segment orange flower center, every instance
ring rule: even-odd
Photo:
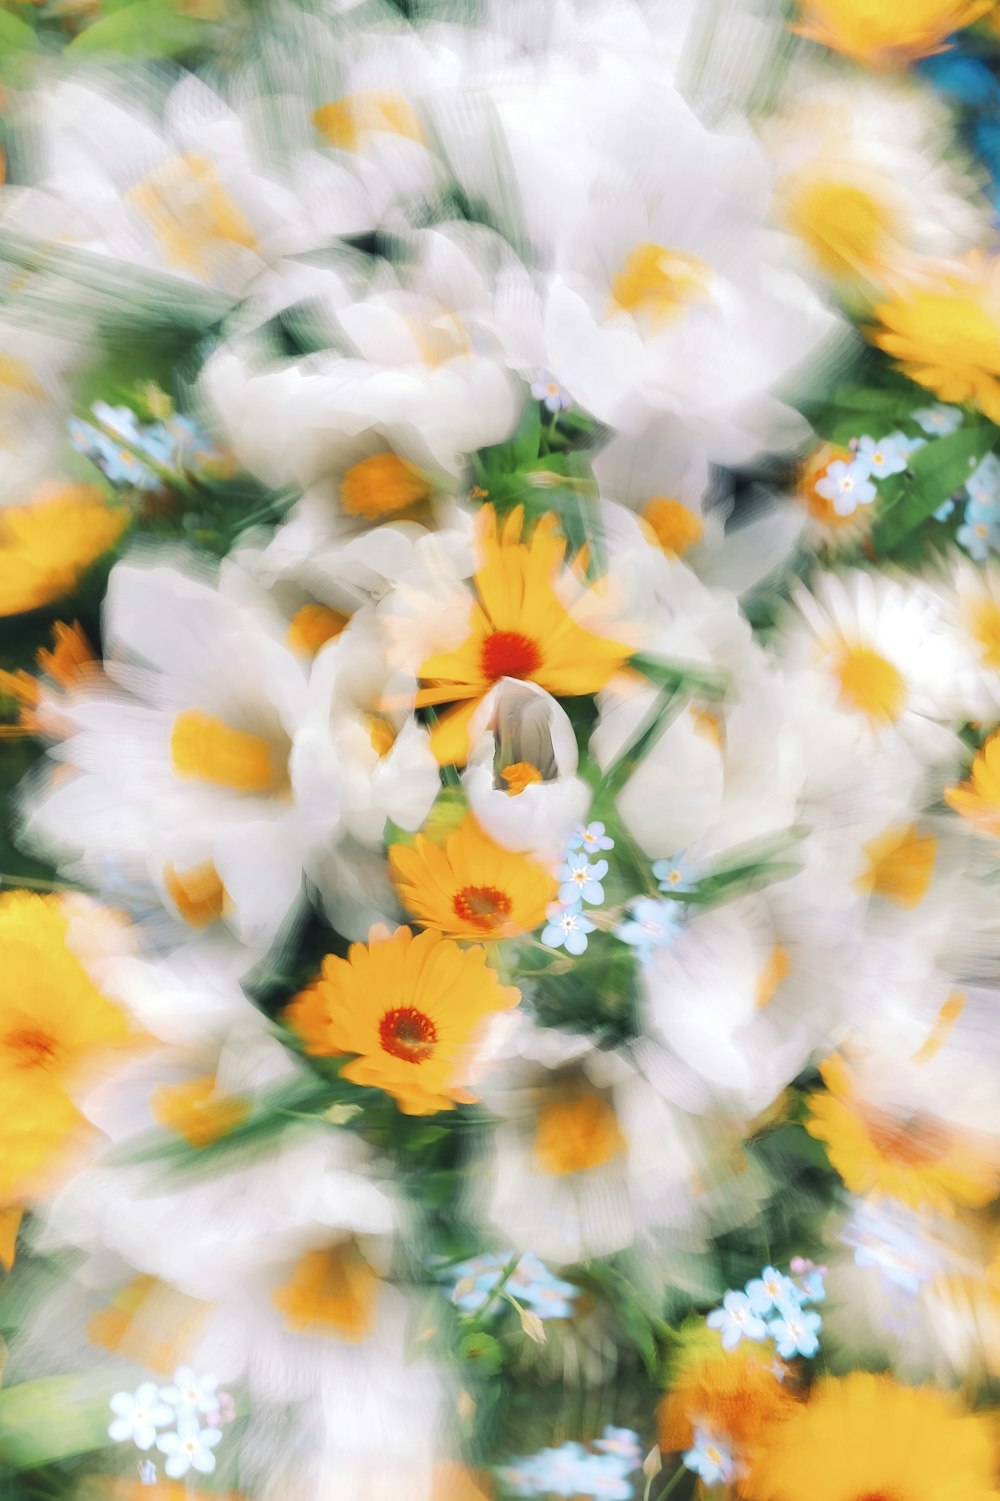
[[[419,1064],[431,1056],[437,1041],[437,1030],[429,1017],[412,1007],[393,1008],[384,1014],[379,1025],[380,1042],[384,1051],[404,1061]]]
[[[903,1119],[872,1111],[865,1114],[865,1123],[869,1137],[878,1152],[884,1157],[905,1166],[917,1166],[940,1160],[946,1153],[949,1145],[948,1134],[939,1121],[920,1111]]]
[[[542,663],[541,652],[536,642],[521,633],[512,631],[495,631],[484,639],[481,650],[481,663],[483,675],[487,680],[497,680],[504,677],[523,678],[538,670]]]
[[[542,783],[543,779],[541,772],[532,764],[528,762],[517,762],[504,767],[500,774],[506,785],[506,791],[509,796],[519,795],[528,786]]]
[[[470,922],[486,931],[494,930],[510,915],[512,908],[511,900],[506,894],[493,887],[466,886],[453,898],[453,909],[456,915],[464,921]]]
[[[53,1037],[36,1028],[27,1027],[10,1032],[5,1039],[5,1048],[15,1056],[16,1066],[22,1068],[47,1068],[55,1061],[57,1054],[57,1047]]]

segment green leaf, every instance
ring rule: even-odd
[[[79,1375],[49,1377],[10,1387],[0,1392],[0,1462],[15,1470],[23,1470],[112,1446],[106,1429],[113,1416],[109,1407],[109,1398],[115,1391],[132,1388],[136,1381],[134,1368],[107,1368]]]
[[[15,54],[38,49],[39,42],[36,32],[24,21],[5,10],[0,10],[0,58],[5,58]]]
[[[530,402],[525,409],[510,445],[514,468],[522,468],[536,461],[539,454],[541,435],[541,424],[538,403]]]
[[[937,510],[951,495],[962,487],[977,464],[995,447],[1000,433],[992,423],[968,424],[955,433],[931,442],[911,455],[906,476],[893,503],[886,507],[873,531],[873,542],[881,553],[890,550]]]
[[[84,54],[109,53],[124,57],[174,57],[200,46],[204,39],[208,23],[179,13],[170,0],[136,0],[136,2],[104,16],[80,33],[67,47],[66,54]]]

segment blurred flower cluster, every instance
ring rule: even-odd
[[[43,0],[0,17],[0,779],[6,803],[0,831],[0,1473],[24,1501],[187,1496],[192,1501],[497,1501],[526,1496],[656,1501],[1000,1501],[992,1407],[1000,1371],[1000,913],[1000,250],[997,243],[1000,11],[994,0],[552,0],[268,0]]]

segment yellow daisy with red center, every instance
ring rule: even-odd
[[[435,654],[423,661],[416,701],[418,707],[448,705],[432,731],[432,747],[440,764],[464,764],[469,754],[469,726],[481,701],[501,678],[514,678],[533,683],[558,697],[597,693],[627,661],[632,650],[621,641],[597,635],[584,628],[563,603],[556,586],[564,569],[566,541],[558,532],[558,519],[553,513],[539,519],[529,539],[524,537],[524,509],[515,507],[501,524],[492,506],[484,506],[478,517],[478,565],[472,579],[473,594],[466,637],[456,649]],[[581,613],[594,603],[592,590],[580,596]]]
[[[517,988],[502,986],[482,947],[466,948],[433,932],[415,933],[403,926],[391,934],[374,929],[367,944],[352,944],[346,959],[328,955],[319,978],[296,997],[286,1012],[286,1020],[303,1039],[307,1054],[318,1057],[353,1055],[342,1071],[342,1077],[357,1084],[379,1088],[394,1096],[404,1114],[430,1114],[473,1099],[468,1087],[475,1074],[482,1034],[492,1017],[515,1008],[521,996]]]

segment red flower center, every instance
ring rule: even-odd
[[[493,887],[467,886],[455,894],[453,901],[453,910],[459,918],[485,931],[495,930],[510,914],[512,905],[510,898],[504,893]]]
[[[40,1030],[31,1028],[22,1028],[9,1033],[5,1039],[5,1047],[16,1055],[17,1066],[24,1068],[45,1068],[53,1062],[56,1056],[57,1049],[53,1038]]]
[[[483,640],[481,651],[481,669],[485,678],[492,681],[505,677],[526,678],[540,667],[542,660],[541,652],[536,642],[521,633],[512,631],[495,631]]]
[[[436,1028],[429,1017],[412,1007],[393,1008],[384,1014],[379,1025],[380,1042],[384,1051],[404,1061],[417,1064],[426,1060],[433,1053],[437,1038]]]

